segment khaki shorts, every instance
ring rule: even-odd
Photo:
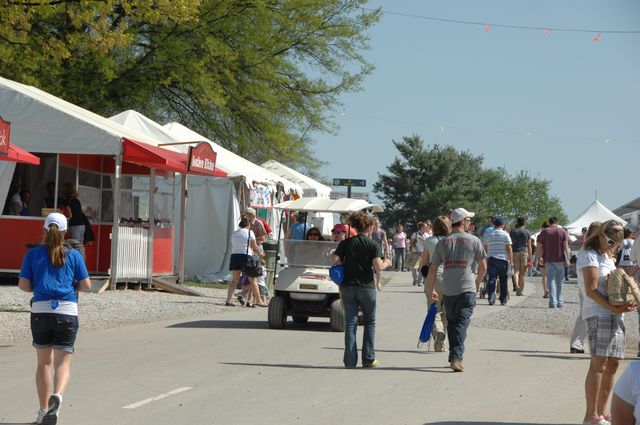
[[[518,273],[520,272],[525,273],[527,269],[528,264],[528,253],[514,253],[513,256],[513,265],[514,273]]]

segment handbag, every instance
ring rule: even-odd
[[[632,300],[634,293],[632,290],[632,285],[637,288],[637,284],[628,276],[624,269],[620,268],[617,268],[608,275],[606,279],[606,292],[609,303],[616,306],[624,305]]]
[[[263,275],[263,269],[259,259],[257,256],[248,256],[249,247],[250,243],[250,237],[251,231],[249,228],[248,233],[248,237],[246,254],[248,257],[245,262],[242,268],[242,272],[249,277],[259,277]]]

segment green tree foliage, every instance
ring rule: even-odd
[[[333,131],[331,115],[342,93],[358,90],[362,79],[373,70],[360,52],[368,47],[366,31],[378,20],[379,12],[360,9],[368,0],[126,0],[81,1],[77,0],[0,0],[0,75],[36,86],[100,114],[108,116],[126,109],[135,109],[159,121],[177,120],[245,157],[257,161],[274,158],[296,165],[314,168],[309,135],[314,131]]]
[[[566,218],[557,197],[549,195],[550,181],[531,177],[525,170],[510,176],[503,168],[492,169],[483,167],[483,155],[476,156],[467,151],[461,152],[450,146],[425,146],[421,138],[416,135],[404,138],[401,142],[393,142],[400,155],[387,168],[388,173],[380,174],[372,189],[384,204],[385,210],[382,220],[385,227],[392,227],[400,223],[412,229],[417,221],[435,218],[453,208],[462,207],[477,213],[474,222],[479,226],[483,225],[486,215],[503,215],[509,223],[514,223],[517,217],[522,216],[528,219],[530,229],[537,229],[542,222],[552,215],[557,216],[562,223]]]

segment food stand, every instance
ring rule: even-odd
[[[95,236],[94,243],[85,247],[87,267],[90,273],[109,275],[112,286],[118,281],[151,281],[153,276],[172,275],[176,273],[174,265],[174,226],[172,222],[174,203],[175,175],[189,173],[222,176],[226,173],[215,170],[215,157],[203,158],[203,152],[196,152],[197,158],[166,148],[159,147],[154,139],[127,129],[102,117],[35,88],[0,78],[0,114],[11,122],[11,138],[40,159],[40,165],[3,163],[0,169],[0,200],[6,203],[8,187],[18,185],[31,191],[31,216],[1,215],[0,220],[0,231],[11,247],[0,259],[0,272],[18,273],[27,244],[41,240],[43,221],[42,205],[47,196],[53,199],[53,210],[59,208],[63,185],[74,186],[79,193],[79,199]],[[53,193],[47,193],[48,182],[53,182]]]

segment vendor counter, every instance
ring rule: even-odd
[[[0,257],[0,272],[19,272],[23,258],[28,249],[27,245],[41,242],[43,238],[44,217],[29,217],[1,215],[0,220],[0,235],[2,235],[3,247]],[[118,279],[145,279],[148,260],[148,247],[149,229],[147,224],[134,224],[124,223],[119,226],[120,239],[118,249]],[[111,261],[111,236],[112,224],[93,223],[92,227],[96,240],[90,245],[85,246],[86,262],[88,271],[93,274],[108,274]],[[174,231],[172,227],[159,227],[155,226],[153,234],[153,275],[172,275],[174,271],[173,249],[174,239]]]

